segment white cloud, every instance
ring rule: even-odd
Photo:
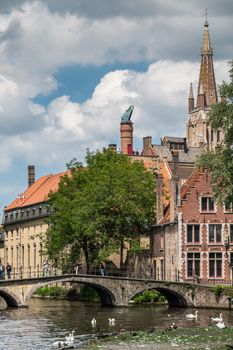
[[[74,11],[66,11],[63,1],[9,1],[8,3],[18,6],[0,16],[0,143],[0,172],[9,169],[19,170],[12,164],[19,159],[42,166],[46,164],[52,173],[58,163],[61,167],[74,156],[82,160],[86,147],[93,150],[114,142],[119,142],[119,129],[120,117],[130,104],[136,105],[133,115],[135,143],[139,145],[143,136],[151,135],[155,141],[165,134],[176,135],[184,134],[186,115],[187,95],[190,81],[197,81],[199,71],[199,51],[202,39],[202,30],[199,8],[182,1],[182,6],[170,1],[143,1],[137,0],[138,7],[132,7],[136,0],[114,2],[115,6],[106,8],[106,12],[95,15],[93,1],[80,1],[80,6]],[[79,103],[66,95],[57,97],[46,107],[32,101],[39,95],[49,95],[60,86],[55,77],[61,68],[73,65],[100,65],[118,62],[136,62],[145,60],[152,62],[145,73],[126,70],[116,70],[104,75],[91,96],[84,103]],[[216,76],[219,83],[228,76],[226,62],[232,57],[231,34],[229,28],[232,20],[230,16],[221,17],[217,14],[212,21],[211,38],[216,38],[213,45],[216,56]]]

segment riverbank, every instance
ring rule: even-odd
[[[233,346],[233,327],[228,327],[224,329],[218,329],[214,326],[206,328],[192,328],[157,330],[130,332],[123,332],[117,335],[108,337],[104,339],[92,341],[88,346],[78,348],[84,350],[100,350],[104,349],[119,350],[137,350],[141,348],[144,350],[169,350],[176,347],[180,350],[228,350],[227,344]]]

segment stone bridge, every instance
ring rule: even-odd
[[[67,282],[85,285],[92,287],[99,294],[103,306],[127,306],[132,298],[136,295],[148,290],[156,290],[165,296],[170,306],[183,307],[204,307],[231,308],[231,300],[225,296],[217,297],[211,290],[211,286],[196,284],[178,282],[158,281],[159,280],[130,278],[89,275],[75,275],[60,275],[48,277],[33,278],[12,280],[0,281],[0,295],[6,302],[8,306],[15,307],[23,307],[27,306],[32,295],[38,288],[56,283],[62,283]]]

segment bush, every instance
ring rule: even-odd
[[[92,288],[88,286],[83,286],[80,290],[80,299],[94,301],[100,300],[99,294]]]
[[[64,287],[52,286],[53,287],[48,286],[44,286],[36,290],[35,294],[36,294],[42,297],[52,297],[65,296],[67,292],[67,291]]]
[[[218,285],[214,286],[211,290],[217,297],[221,297],[220,296],[222,293],[224,289],[221,285]]]
[[[151,291],[149,290],[142,293],[143,294],[138,295],[133,298],[134,302],[134,303],[138,304],[145,303],[152,303],[160,301],[163,302],[166,300],[160,293],[156,291]]]

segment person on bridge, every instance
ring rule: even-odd
[[[106,266],[104,262],[101,262],[100,265],[100,274],[101,276],[105,276],[106,274]]]
[[[0,264],[0,279],[4,279],[5,269],[3,264],[2,263],[1,261]]]
[[[11,279],[12,266],[11,266],[8,262],[6,266],[7,278],[10,279]]]
[[[50,267],[48,261],[49,260],[45,260],[43,264],[43,274],[44,276],[48,276],[49,275]]]

